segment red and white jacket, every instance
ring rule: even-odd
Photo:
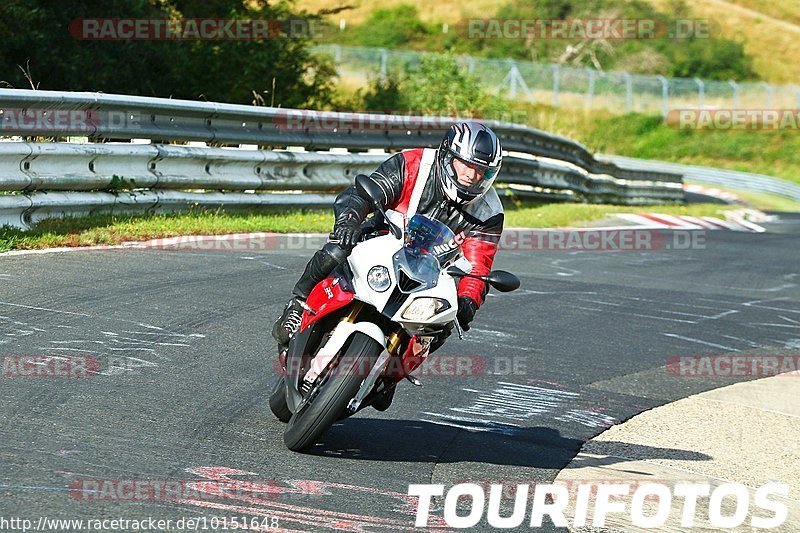
[[[465,257],[472,265],[472,274],[485,275],[490,272],[503,227],[504,215],[502,205],[494,189],[490,189],[484,196],[462,207],[448,200],[434,173],[436,149],[412,149],[397,153],[382,163],[370,177],[380,185],[384,193],[383,206],[410,216],[416,213],[424,214],[445,224],[463,241],[461,245]],[[350,212],[363,221],[374,208],[357,194],[353,186],[338,195],[334,205],[337,218]],[[465,277],[459,282],[458,295],[471,297],[479,306],[483,303],[488,288],[483,281]]]

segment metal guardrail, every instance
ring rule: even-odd
[[[666,172],[674,172],[681,173],[686,180],[700,183],[709,184],[750,191],[768,193],[800,201],[800,185],[767,175],[692,165],[641,159],[621,156],[603,155],[598,155],[598,157],[624,167],[637,168],[645,167]]]
[[[78,143],[50,142],[0,142],[0,191],[13,191],[22,194],[0,195],[0,222],[27,227],[44,215],[70,214],[111,208],[128,210],[174,208],[182,201],[228,207],[262,205],[313,205],[327,196],[277,195],[273,191],[331,192],[349,185],[357,173],[370,173],[387,155],[362,152],[371,149],[390,150],[437,145],[453,118],[323,112],[106,94],[0,89],[0,135],[55,139],[80,136],[94,142]],[[500,137],[507,155],[500,180],[517,194],[549,199],[628,204],[647,204],[683,201],[681,175],[659,170],[624,168],[595,158],[584,146],[566,138],[516,124],[487,121]],[[307,150],[344,149],[351,153],[281,150],[292,146]],[[115,140],[147,139],[155,144],[119,143]],[[190,146],[164,143],[202,142],[212,146]],[[136,191],[121,193],[119,184]],[[127,202],[125,194],[138,199]]]

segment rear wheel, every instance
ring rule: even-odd
[[[304,451],[314,444],[319,438],[345,411],[351,399],[355,396],[368,372],[374,365],[383,349],[379,343],[363,333],[356,332],[337,366],[318,390],[312,390],[309,394],[314,395],[300,406],[290,419],[284,434],[285,445],[292,451]]]
[[[274,386],[269,399],[269,405],[272,412],[278,420],[285,423],[289,421],[293,413],[289,409],[286,399],[285,382],[285,377],[280,377]]]

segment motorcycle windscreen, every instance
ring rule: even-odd
[[[420,254],[431,254],[437,259],[439,267],[446,264],[458,254],[460,246],[456,241],[456,237],[452,230],[445,224],[422,214],[416,214],[409,221],[406,227],[405,238],[405,246],[410,252]]]
[[[424,215],[417,214],[413,216],[406,226],[405,241],[404,247],[393,256],[399,291],[403,293],[409,293],[429,289],[436,286],[442,266],[458,253],[458,246],[455,242],[455,235],[446,225]]]

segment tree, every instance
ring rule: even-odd
[[[282,35],[256,40],[79,40],[69,33],[70,23],[83,18],[140,18],[155,19],[194,18],[239,18],[268,19],[272,21],[309,20],[312,16],[296,10],[285,0],[271,5],[262,0],[214,0],[201,3],[184,0],[62,0],[50,3],[33,0],[4,0],[0,5],[0,36],[4,44],[0,51],[0,67],[6,86],[22,88],[31,86],[21,69],[29,69],[29,74],[38,89],[103,92],[194,99],[202,98],[239,103],[251,103],[254,91],[266,102],[295,107],[324,105],[330,101],[334,71],[330,61],[314,57],[309,50],[310,38]]]

